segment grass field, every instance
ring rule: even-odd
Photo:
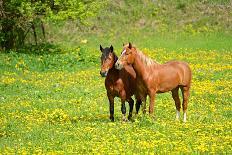
[[[169,154],[190,153],[194,154],[209,153],[215,154],[222,153],[232,154],[232,147],[231,143],[232,135],[231,131],[232,125],[232,97],[231,93],[232,87],[232,60],[231,47],[229,44],[223,49],[219,47],[215,50],[211,47],[207,48],[192,48],[190,41],[187,48],[178,48],[170,46],[170,48],[156,48],[144,48],[148,45],[142,45],[138,42],[139,47],[149,56],[160,63],[174,59],[186,61],[190,64],[193,72],[193,78],[190,99],[188,109],[188,116],[187,123],[179,122],[175,121],[175,107],[170,93],[160,94],[156,100],[155,110],[156,120],[151,119],[147,116],[141,113],[131,122],[122,123],[121,118],[120,101],[116,98],[115,109],[115,122],[110,122],[109,117],[108,102],[104,85],[104,78],[100,78],[100,52],[97,45],[95,48],[87,48],[88,44],[72,49],[60,49],[39,54],[17,53],[13,52],[9,53],[1,53],[0,58],[1,62],[0,67],[1,72],[0,83],[0,154],[22,154],[26,153],[31,154],[39,154],[43,153],[48,154],[69,154],[73,153],[84,154],[145,154]],[[121,48],[118,44],[116,49],[116,53],[120,53]],[[185,46],[183,42],[179,46]]]
[[[21,49],[4,52],[0,50],[0,154],[144,154],[232,154],[232,47],[232,10],[232,4],[230,0],[171,0],[167,1],[155,0],[104,0],[104,4],[98,14],[86,21],[87,25],[81,25],[79,21],[45,22],[46,39],[47,43],[34,47],[34,33],[29,32],[26,39],[26,46]],[[156,96],[155,111],[155,120],[140,112],[137,117],[133,117],[134,122],[121,122],[120,99],[115,99],[115,122],[110,122],[108,101],[104,84],[104,79],[100,75],[100,43],[104,47],[113,45],[118,56],[122,49],[122,44],[129,41],[150,57],[160,63],[175,59],[185,61],[189,63],[193,73],[193,77],[187,114],[187,123],[183,123],[183,113],[181,112],[181,121],[175,121],[175,105],[170,93],[160,94]],[[45,43],[39,24],[37,30],[38,43]],[[128,113],[129,106],[126,104]]]

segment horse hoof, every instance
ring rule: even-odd
[[[127,122],[128,120],[129,119],[123,118],[122,117],[122,122]]]
[[[114,122],[114,117],[110,117],[111,122]]]
[[[122,122],[127,122],[129,120],[125,119],[122,119]]]
[[[135,122],[134,118],[131,117],[133,116],[129,117],[128,115],[128,120],[132,122]]]
[[[149,115],[150,118],[155,121],[156,119],[157,118],[153,115]]]

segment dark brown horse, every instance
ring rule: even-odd
[[[132,65],[136,73],[136,80],[138,88],[137,89],[138,93],[143,100],[145,100],[148,94],[150,98],[149,113],[152,114],[154,107],[154,102],[156,93],[163,93],[168,91],[172,91],[172,96],[175,102],[176,108],[176,118],[179,119],[180,113],[181,104],[178,93],[179,88],[182,90],[183,101],[182,105],[184,114],[184,122],[186,122],[187,116],[186,112],[187,110],[187,106],[189,94],[192,75],[190,68],[187,63],[178,61],[170,61],[164,64],[159,64],[154,61],[146,56],[141,52],[139,51],[130,43],[124,47],[120,57],[115,65],[117,69],[121,70],[124,66]],[[146,108],[146,104],[144,107]]]
[[[111,45],[109,49],[108,47],[104,48],[100,45],[100,49],[102,53],[101,58],[101,69],[100,73],[102,77],[106,77],[105,82],[105,87],[107,91],[107,94],[110,106],[110,117],[111,121],[114,121],[114,99],[117,95],[121,100],[121,109],[123,116],[123,121],[127,121],[125,116],[126,112],[125,102],[126,100],[129,104],[129,108],[130,106],[128,118],[130,120],[132,116],[132,114],[134,103],[133,99],[131,97],[134,95],[136,87],[135,79],[136,81],[136,76],[135,72],[132,67],[128,66],[121,70],[120,71],[115,68],[115,64],[118,59],[116,55],[113,50],[113,46]],[[141,104],[141,100],[137,99],[136,106],[136,112],[138,113]]]

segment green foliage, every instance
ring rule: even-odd
[[[10,49],[19,45],[23,44],[26,36],[30,29],[32,29],[36,44],[37,44],[37,37],[35,27],[35,21],[47,21],[73,20],[77,20],[82,23],[86,23],[86,20],[88,17],[96,15],[100,8],[105,5],[105,1],[96,1],[90,0],[86,1],[80,0],[67,0],[63,1],[57,0],[39,1],[21,0],[11,0],[7,2],[4,0],[1,7],[3,9],[2,14],[1,23],[0,21],[1,27],[1,34],[3,34],[1,38],[1,44],[2,48]]]
[[[87,1],[77,0],[79,1],[73,0],[69,0],[65,1],[61,0],[57,0],[56,2],[55,0],[55,6],[57,6],[59,11],[55,12],[51,10],[48,11],[48,15],[47,17],[48,19],[57,20],[76,19],[80,20],[82,23],[88,17],[96,15],[96,13],[101,9],[99,8],[104,7],[104,1]]]
[[[76,19],[85,20],[87,17],[96,15],[100,8],[104,6],[105,2],[106,1],[96,1],[90,0],[86,1],[80,0],[67,0],[63,1],[63,0],[38,1],[20,0],[15,1],[13,0],[8,1],[10,2],[5,3],[4,8],[6,11],[10,11],[10,12],[13,16],[19,20],[20,18],[24,18],[26,21],[23,22],[30,22],[37,18],[42,18],[60,20],[72,19]],[[53,2],[55,4],[50,4]]]

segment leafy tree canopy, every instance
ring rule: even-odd
[[[56,21],[70,19],[74,20],[78,20],[82,23],[85,23],[87,17],[93,16],[97,14],[101,7],[106,4],[106,0],[105,1],[97,0],[4,0],[0,2],[0,14],[1,18],[0,25],[1,35],[0,39],[1,43],[1,47],[8,49],[18,45],[16,44],[23,44],[25,37],[27,34],[28,29],[32,28],[34,32],[34,36],[36,37],[35,26],[35,21]]]

